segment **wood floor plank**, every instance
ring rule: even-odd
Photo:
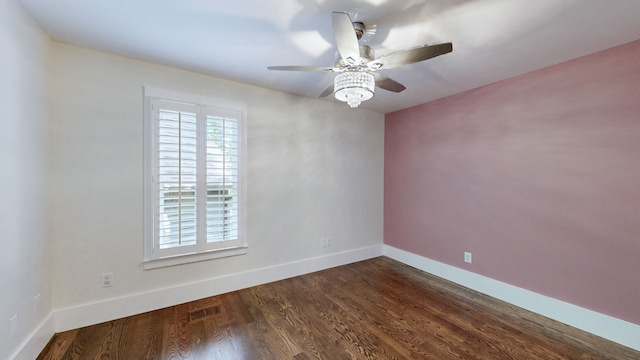
[[[299,359],[340,359],[548,359],[623,360],[640,359],[639,352],[516,307],[431,275],[385,257],[373,259],[207,298],[101,324],[56,334],[39,356],[38,360],[77,359],[173,359],[189,360],[206,359]]]
[[[415,337],[411,338],[411,331],[394,319],[382,316],[378,308],[367,303],[366,293],[354,293],[351,288],[342,286],[341,281],[337,274],[331,277],[333,284],[329,283],[325,283],[322,291],[329,297],[345,312],[351,315],[353,323],[356,328],[368,327],[368,331],[378,344],[378,347],[389,349],[384,352],[379,350],[387,358],[408,358],[419,355],[423,358],[428,355],[411,345],[420,340]],[[388,337],[393,341],[386,341]]]
[[[39,355],[38,360],[49,360],[62,359],[75,339],[77,335],[78,330],[72,330],[66,332],[55,335],[47,345],[40,356]]]

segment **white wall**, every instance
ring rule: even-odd
[[[189,284],[323,256],[382,244],[384,115],[372,112],[352,109],[345,105],[291,95],[54,42],[52,73],[52,144],[51,163],[53,262],[54,308],[63,310],[107,301]],[[248,254],[229,258],[144,271],[141,266],[143,255],[143,151],[143,89],[145,85],[172,90],[246,102],[248,106]],[[100,274],[107,271],[114,272],[114,286],[101,288]],[[320,249],[320,237],[333,236],[334,246]],[[215,282],[210,282],[212,294],[218,292]]]
[[[23,342],[27,341],[51,311],[50,270],[50,244],[47,220],[48,209],[47,192],[48,150],[46,86],[49,55],[49,39],[23,10],[13,1],[0,1],[0,109],[2,109],[0,138],[0,235],[2,248],[0,255],[0,359],[8,358],[22,347]],[[10,338],[9,319],[17,313],[18,324],[16,335]],[[40,293],[40,308],[34,310],[34,297]],[[43,345],[43,339],[35,339]]]

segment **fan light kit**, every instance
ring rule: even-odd
[[[338,73],[334,80],[335,98],[348,104],[352,108],[356,108],[363,101],[369,100],[373,97],[374,93],[375,80],[373,75],[367,72],[353,71]]]
[[[357,42],[365,32],[365,25],[361,22],[353,22],[348,14],[343,12],[332,12],[332,26],[340,58],[336,62],[334,67],[292,66],[269,66],[268,70],[301,71],[316,71],[337,72],[334,82],[319,96],[323,97],[333,93],[336,99],[345,102],[352,108],[358,107],[362,101],[370,100],[374,95],[375,86],[390,91],[398,93],[406,89],[403,85],[375,71],[385,70],[426,60],[452,51],[452,43],[447,43],[432,45],[424,45],[414,48],[399,51],[375,58],[373,49],[366,45],[361,45]]]

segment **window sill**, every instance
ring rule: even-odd
[[[221,258],[246,254],[248,250],[247,246],[241,246],[232,248],[212,250],[204,252],[181,255],[157,259],[147,260],[143,260],[143,269],[148,270],[185,264]]]

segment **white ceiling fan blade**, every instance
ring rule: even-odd
[[[381,57],[370,62],[368,66],[372,69],[389,69],[422,61],[448,53],[452,51],[452,43],[442,43],[444,44],[430,45],[425,45],[410,49],[398,51]]]
[[[319,97],[325,97],[333,93],[334,91],[334,85],[333,83],[327,87],[320,95]]]
[[[356,33],[355,32],[351,18],[347,13],[341,12],[332,12],[332,25],[337,47],[341,57],[349,65],[359,63],[360,55],[359,45]]]
[[[268,70],[291,71],[306,71],[329,72],[336,72],[341,70],[339,68],[327,67],[305,66],[268,66],[267,68]]]
[[[403,91],[407,88],[400,83],[379,73],[373,73],[375,80],[376,86],[382,89],[393,92],[398,93]]]

